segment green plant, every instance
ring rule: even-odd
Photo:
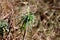
[[[34,13],[30,12],[30,8],[27,4],[27,11],[25,15],[23,15],[21,20],[19,20],[19,22],[15,25],[18,26],[21,22],[22,21],[23,21],[21,29],[27,30],[26,29],[26,28],[29,24],[30,27],[31,25],[34,20]]]
[[[21,22],[22,20],[23,24],[22,22],[22,27],[19,26],[19,29],[23,29],[20,31],[22,32],[22,30],[24,30],[23,40],[24,40],[25,35],[27,31],[27,30],[25,29],[29,27],[28,31],[29,30],[33,27],[31,25],[34,21],[34,14],[32,12],[31,13],[29,9],[30,9],[29,5],[26,13],[26,14],[22,16],[22,19],[18,22],[16,26],[18,26]]]
[[[4,30],[5,32],[9,32],[8,25],[8,23],[6,21],[0,20],[0,35],[3,35]]]
[[[22,26],[23,29],[26,29],[27,25],[30,25],[33,21],[34,17],[33,13],[30,12],[30,14],[26,15],[23,17],[24,19]]]
[[[28,25],[30,26],[30,23],[31,25],[34,19],[34,16],[32,12],[29,12],[29,14],[23,16],[21,20],[23,20],[23,23],[21,28],[25,30]],[[22,22],[20,21],[19,21],[16,26],[20,24]]]

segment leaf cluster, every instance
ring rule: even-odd
[[[2,22],[0,19],[0,35],[3,35],[4,30],[5,32],[9,32],[8,25],[8,23],[7,22],[2,20]]]

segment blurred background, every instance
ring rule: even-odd
[[[0,30],[3,30],[1,31],[0,32],[2,32],[1,36],[0,34],[0,40],[60,40],[60,0],[0,0],[0,22],[1,20],[0,25]],[[28,10],[30,15],[31,13],[32,15],[31,19],[32,18],[34,19],[32,21],[29,25],[26,21],[27,24],[25,25],[27,25],[25,30],[20,28],[25,24],[22,23],[25,23],[23,17],[25,18],[25,15],[28,15]],[[31,17],[28,16],[26,20],[29,20],[27,19]],[[5,27],[9,28],[7,29],[5,29]],[[29,6],[29,10],[28,8]],[[3,23],[2,21],[3,19]],[[6,25],[5,23],[6,21]],[[4,26],[5,24],[6,26]],[[6,30],[8,31],[5,31]]]

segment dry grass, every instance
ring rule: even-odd
[[[9,26],[9,30],[10,30],[8,35],[6,34],[3,35],[3,37],[0,37],[0,40],[3,40],[1,39],[6,40],[60,40],[60,1],[58,0],[0,0],[0,20],[6,20],[7,21]],[[29,27],[29,28],[27,26],[26,31],[26,33],[24,30],[20,29],[22,27],[23,21],[24,20],[21,20],[24,15],[26,15],[28,10],[33,13],[33,14],[35,17],[34,23],[31,23],[31,26],[33,27]],[[20,22],[18,26],[17,23],[19,22]],[[28,29],[32,28],[31,30]],[[29,6],[30,9],[28,9]]]

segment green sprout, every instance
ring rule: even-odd
[[[27,25],[29,25],[33,22],[34,16],[30,11],[30,14],[29,15],[25,15],[24,18],[24,20],[22,26],[23,29],[26,29]]]
[[[18,26],[21,22],[22,20],[23,22],[22,27],[19,29],[23,29],[26,30],[26,28],[29,24],[29,28],[30,27],[34,20],[34,13],[30,12],[30,8],[31,7],[27,6],[28,8],[27,9],[27,13],[21,17],[23,18],[18,22],[16,26]]]
[[[24,40],[24,38],[26,33],[26,29],[28,26],[30,30],[31,26],[31,25],[33,21],[34,17],[33,13],[29,12],[30,13],[24,16],[23,17],[24,20],[21,28],[24,30],[23,40]]]
[[[27,7],[27,16],[26,14],[23,18],[24,20],[22,26],[23,29],[26,30],[26,28],[29,24],[29,27],[31,23],[32,24],[34,17],[34,16],[32,12],[30,12],[30,8],[27,4],[28,9]]]
[[[30,27],[28,28],[31,29],[32,28],[31,24],[33,24],[35,17],[34,19],[35,16],[33,15],[35,14],[30,11],[30,8],[27,4],[28,9],[27,7],[27,11],[26,14],[22,16],[21,20],[19,20],[19,22],[15,25],[18,26],[21,22],[22,21],[23,22],[22,25],[23,26],[18,28],[21,29],[23,30],[20,31],[23,32],[21,31],[24,30],[23,40],[24,40],[25,35],[26,31],[26,28]]]
[[[2,22],[0,19],[0,35],[3,35],[4,30],[5,32],[9,32],[8,25],[8,23],[7,22],[2,20]]]
[[[21,29],[24,29],[24,31],[29,24],[29,27],[32,23],[34,19],[34,16],[32,12],[29,12],[29,14],[23,16],[21,20],[23,20],[23,23]],[[19,21],[16,26],[18,26],[21,22],[22,21]]]

